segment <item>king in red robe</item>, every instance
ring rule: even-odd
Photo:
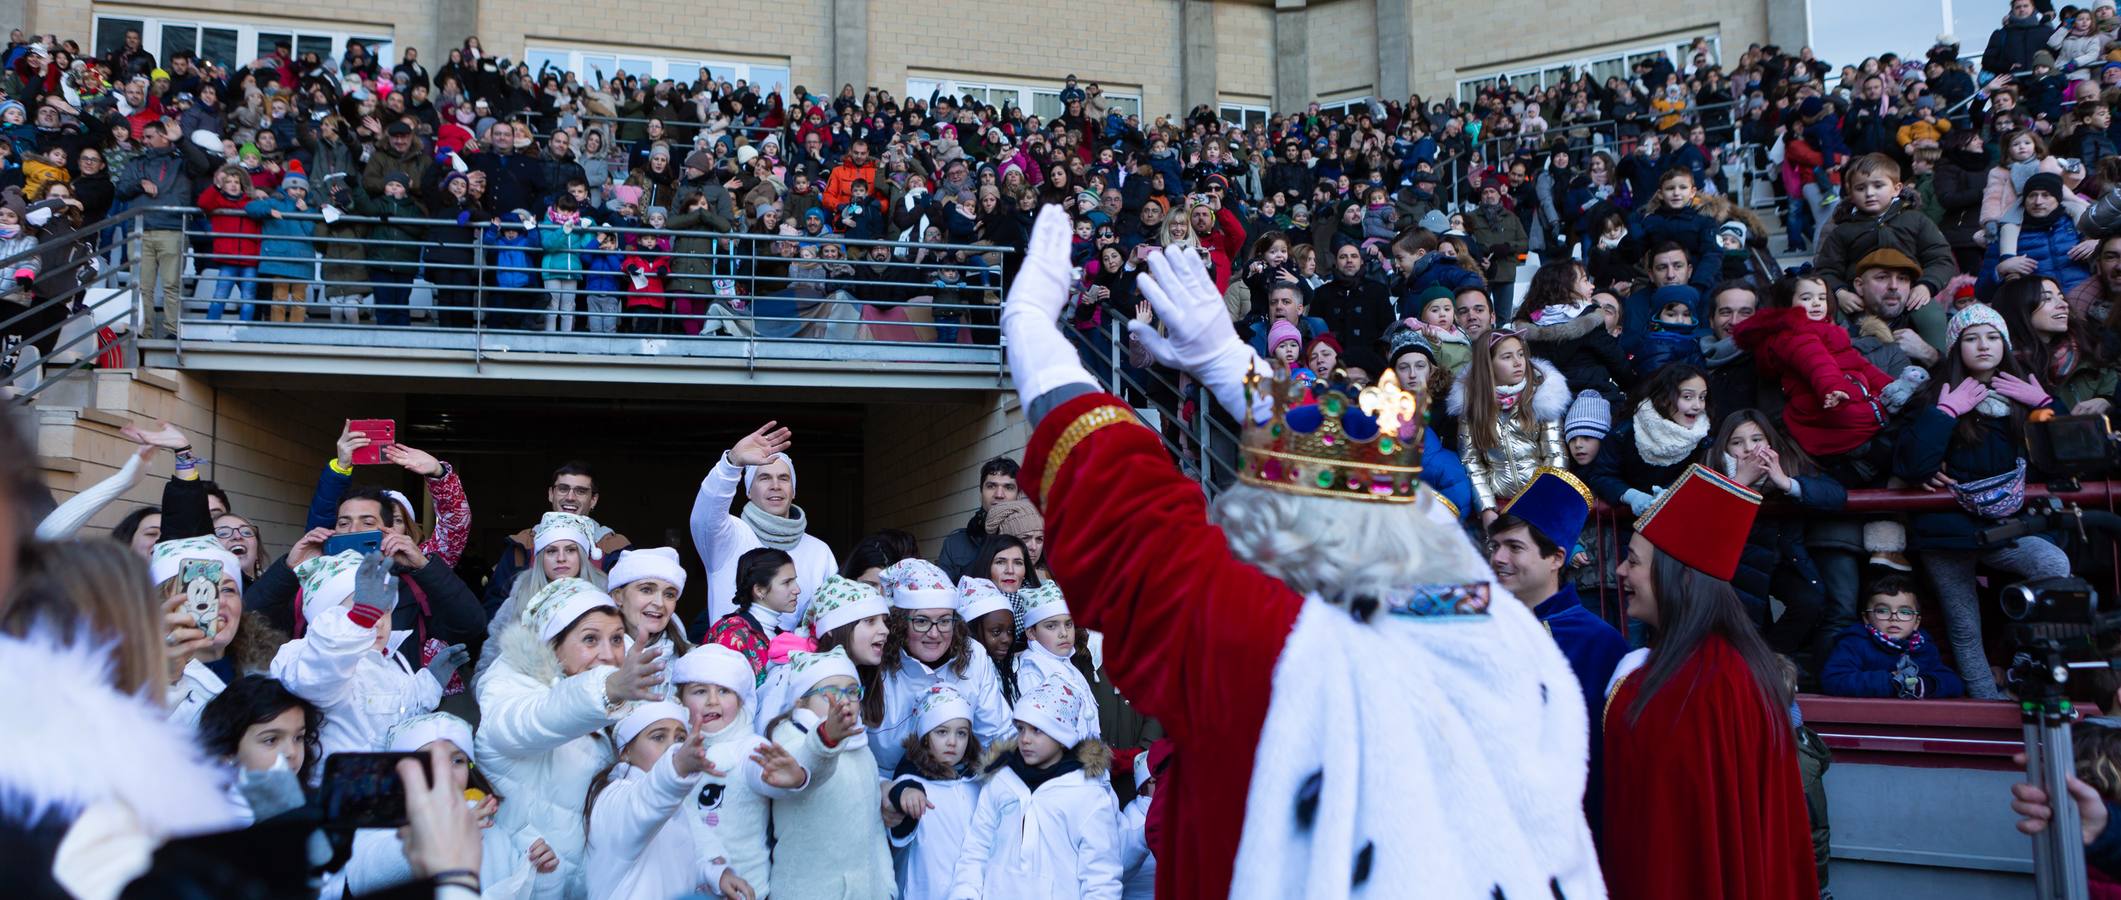
[[[1246,422],[1241,480],[1210,507],[1197,483],[1177,472],[1158,437],[1121,400],[1098,389],[1057,327],[1070,282],[1066,215],[1044,209],[1002,317],[1014,383],[1036,425],[1020,481],[1047,517],[1047,558],[1079,624],[1103,632],[1107,675],[1136,708],[1162,722],[1176,749],[1160,777],[1151,837],[1161,898],[1333,897],[1595,898],[1605,893],[1581,807],[1589,725],[1576,677],[1528,608],[1505,593],[1446,509],[1419,491],[1419,400],[1387,373],[1371,388],[1284,380],[1238,341],[1198,257],[1176,250],[1152,256],[1141,284],[1163,325],[1137,337],[1160,361],[1191,373]]]

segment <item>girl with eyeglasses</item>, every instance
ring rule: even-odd
[[[1911,579],[1901,574],[1885,575],[1872,585],[1860,622],[1845,630],[1827,661],[1821,678],[1826,693],[1838,696],[1913,699],[1939,699],[1965,696],[1966,686],[1959,674],[1943,663],[1939,649],[1921,627],[1921,602]]]
[[[982,746],[993,746],[1014,734],[999,672],[990,656],[973,643],[970,627],[957,616],[959,590],[937,566],[922,559],[906,559],[887,567],[879,577],[882,595],[892,606],[880,669],[882,687],[872,704],[881,710],[871,747],[880,776],[890,780],[903,762],[906,738],[916,736],[917,710],[923,696],[941,684],[956,690],[972,708],[972,731]]]

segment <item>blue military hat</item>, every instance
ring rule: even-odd
[[[1551,467],[1541,467],[1532,480],[1501,512],[1522,520],[1567,553],[1575,546],[1589,515],[1592,493],[1583,482],[1567,471]]]

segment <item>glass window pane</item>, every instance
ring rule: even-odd
[[[263,58],[272,54],[277,44],[284,42],[292,46],[293,38],[292,34],[260,31],[257,35],[253,59]]]
[[[1033,91],[1031,113],[1038,116],[1043,120],[1050,120],[1063,114],[1065,109],[1059,98],[1058,92],[1052,91]]]
[[[399,61],[394,42],[390,38],[361,37],[360,40],[372,58],[376,59],[386,75]]]
[[[657,74],[653,60],[643,57],[633,57],[619,56],[616,64],[619,68],[629,73],[645,77],[655,77],[667,80],[667,76]]]
[[[330,60],[335,58],[333,51],[334,42],[330,36],[304,34],[297,37],[294,42],[294,52],[297,59],[308,53],[315,52],[320,59]]]
[[[199,54],[202,61],[210,61],[226,66],[233,67],[244,61],[238,61],[238,36],[236,30],[210,27],[201,31]]]
[[[548,66],[565,71],[570,70],[570,54],[563,51],[553,51],[533,48],[525,50],[524,59],[534,72],[541,71]]]
[[[97,18],[95,29],[95,51],[98,56],[109,56],[124,46],[124,36],[127,31],[145,31],[144,21],[137,19],[110,17],[106,16]]]
[[[784,91],[788,89],[789,71],[786,67],[753,65],[750,69],[750,78],[756,90],[763,94],[777,90]],[[918,95],[924,102],[932,88],[922,90]]]
[[[1139,115],[1141,103],[1140,98],[1128,97],[1118,97],[1107,95],[1108,104],[1113,108],[1121,111],[1123,115]]]
[[[165,63],[174,54],[181,51],[197,51],[197,29],[191,26],[166,24],[161,26],[161,43],[158,58]]]
[[[583,53],[578,55],[580,68],[575,70],[580,77],[592,83],[601,75],[606,78],[612,77],[616,70],[616,60],[615,56]]]

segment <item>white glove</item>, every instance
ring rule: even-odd
[[[1624,493],[1622,498],[1631,510],[1635,516],[1639,517],[1644,514],[1655,499],[1652,495],[1638,490],[1630,489]]]
[[[1259,391],[1247,403],[1245,379],[1253,371],[1270,380],[1273,372],[1234,331],[1221,296],[1196,253],[1184,247],[1172,247],[1146,257],[1149,272],[1138,279],[1138,286],[1168,330],[1168,354],[1158,353],[1158,361],[1187,372],[1207,386],[1219,404],[1234,417],[1253,423],[1264,422],[1271,414],[1272,400],[1267,391]],[[1157,345],[1147,344],[1153,354]]]
[[[1068,298],[1073,275],[1070,254],[1071,228],[1068,215],[1057,206],[1049,205],[1040,210],[1032,231],[1025,259],[1009,291],[1000,316],[1010,372],[1021,403],[1028,408],[1035,399],[1069,383],[1098,387],[1057,323]]]
[[[1127,325],[1131,339],[1157,364],[1173,368],[1180,368],[1178,358],[1170,341],[1153,326],[1136,320],[1130,320]]]

